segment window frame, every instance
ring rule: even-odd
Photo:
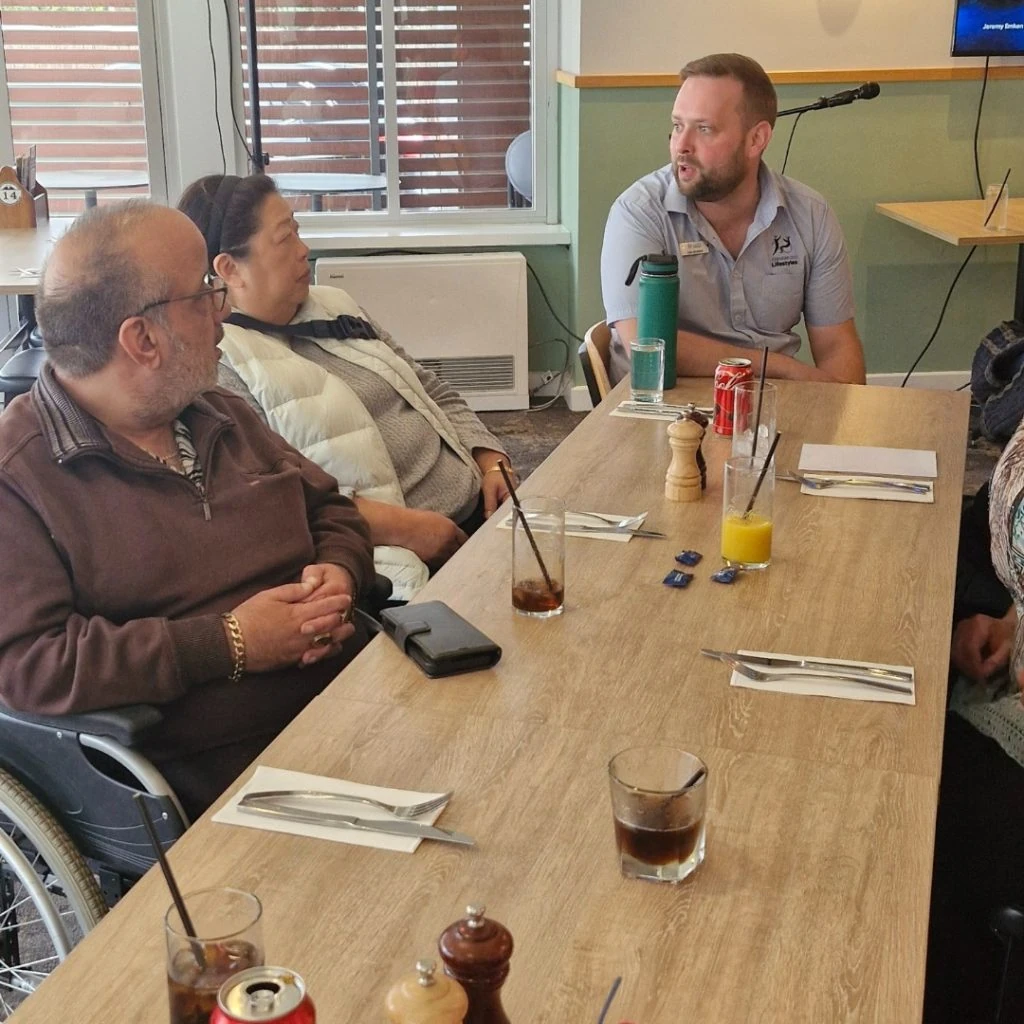
[[[531,0],[531,122],[533,134],[534,184],[533,206],[526,208],[481,208],[435,211],[398,208],[397,83],[393,74],[384,73],[384,98],[385,164],[388,180],[386,208],[382,210],[303,212],[295,214],[300,226],[330,233],[344,225],[343,234],[358,234],[399,228],[403,226],[457,230],[478,225],[515,224],[558,225],[556,148],[557,106],[554,85],[557,67],[559,21],[557,0]],[[383,68],[395,67],[395,35],[394,0],[379,0],[381,7],[381,45]],[[240,73],[233,98],[237,110],[242,111],[243,93]],[[238,22],[236,17],[234,29],[234,46],[238,46]]]

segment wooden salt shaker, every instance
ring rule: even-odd
[[[667,431],[672,452],[672,460],[667,473],[665,485],[665,496],[670,500],[680,502],[698,502],[702,496],[702,477],[698,462],[698,453],[706,429],[693,419],[681,418],[668,425]]]
[[[485,918],[485,906],[470,905],[466,909],[466,918],[450,925],[440,936],[438,946],[445,965],[445,973],[463,985],[469,1000],[469,1010],[464,1024],[511,1024],[501,1005],[500,990],[507,977],[513,948],[513,941],[510,932],[498,922]]]
[[[386,998],[386,1008],[388,1019],[393,1024],[463,1024],[468,1007],[468,998],[465,991],[457,981],[443,975],[439,978],[435,978],[436,964],[434,960],[425,959],[416,962],[415,972],[402,976],[389,991]]]

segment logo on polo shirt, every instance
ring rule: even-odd
[[[775,269],[780,267],[795,266],[799,264],[798,256],[791,255],[792,244],[790,236],[773,235],[773,251],[770,263],[771,268]]]

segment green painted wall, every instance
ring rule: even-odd
[[[843,226],[854,266],[858,326],[865,345],[869,373],[905,370],[932,332],[947,290],[966,252],[884,218],[873,210],[875,202],[975,197],[972,137],[981,81],[928,83],[884,84],[878,99],[805,115],[797,128],[787,172],[828,196]],[[674,89],[573,89],[560,85],[561,218],[573,234],[569,278],[577,333],[603,317],[598,274],[604,221],[612,201],[630,182],[667,161],[667,136]],[[937,338],[919,370],[966,369],[980,337],[1012,312],[1015,247],[978,249],[959,282]],[[1008,166],[1015,167],[1009,182],[1011,196],[1024,193],[1024,80],[989,82],[979,138],[982,183],[1000,182]],[[779,88],[780,108],[796,106],[842,89],[839,84]],[[771,167],[780,168],[793,118],[781,119],[766,158]]]

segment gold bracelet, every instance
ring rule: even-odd
[[[483,475],[494,472],[500,472],[503,461],[502,459],[498,463],[485,470]],[[515,474],[515,470],[510,465],[506,463],[505,466],[507,470],[510,474]]]
[[[230,639],[230,643],[233,660],[233,668],[228,680],[233,683],[238,682],[244,673],[246,662],[246,651],[244,639],[238,620],[233,613],[224,613],[221,617],[227,626]]]

